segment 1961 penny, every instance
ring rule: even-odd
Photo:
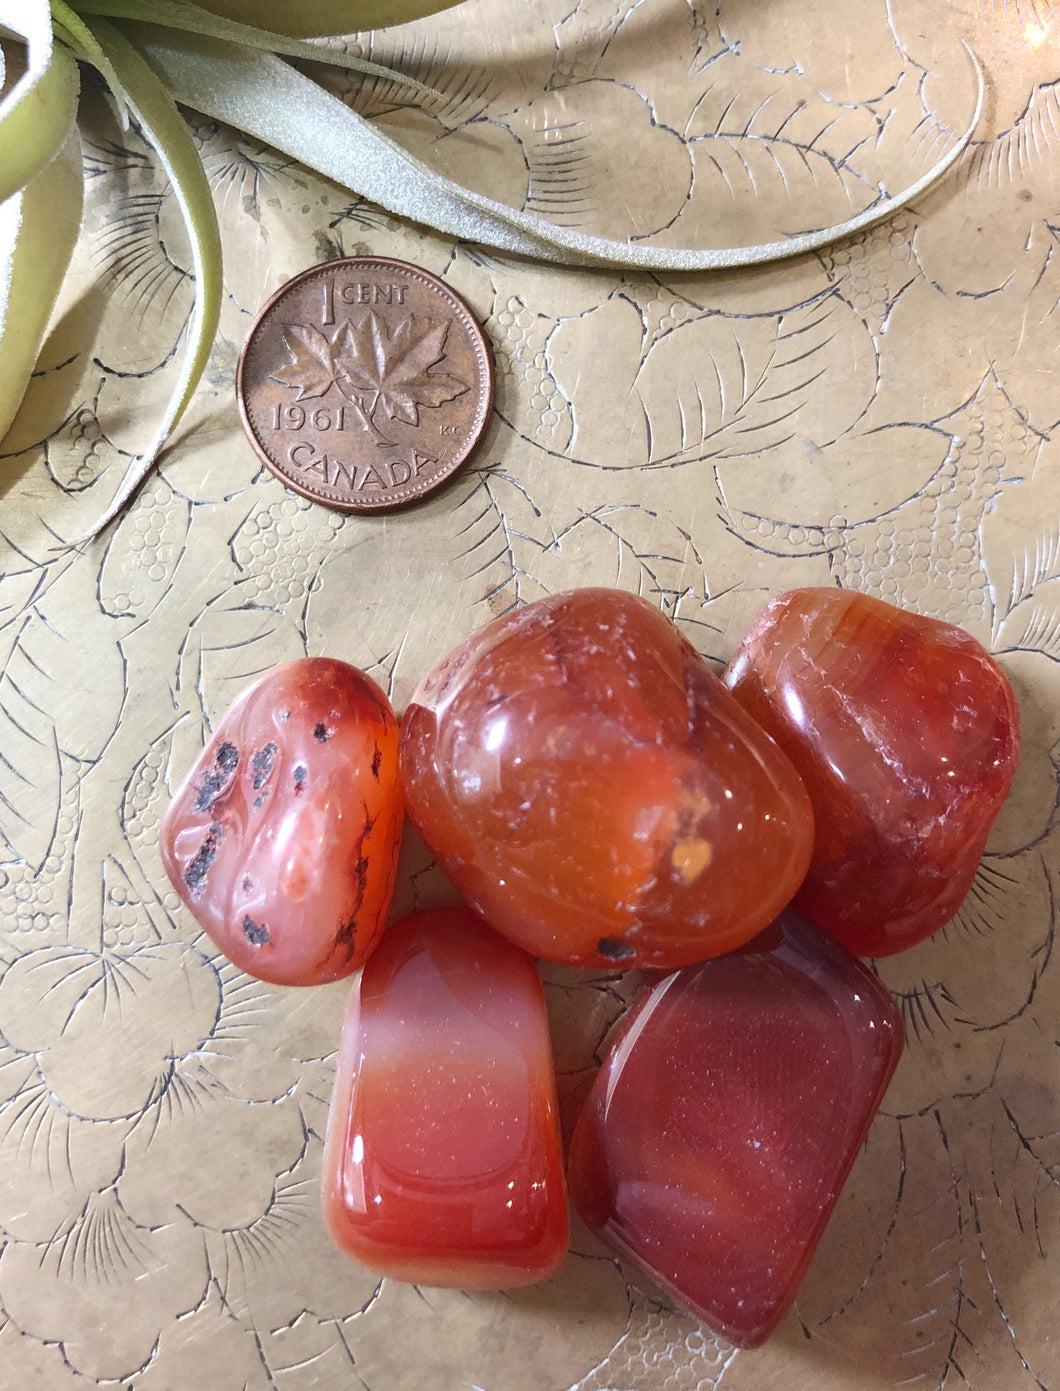
[[[488,344],[465,304],[440,280],[414,265],[386,258],[364,257],[327,262],[308,269],[285,284],[261,309],[246,339],[237,367],[237,394],[244,427],[259,457],[283,483],[299,494],[342,510],[361,512],[389,510],[420,498],[443,483],[470,454],[486,422],[493,388]]]

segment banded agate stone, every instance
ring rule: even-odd
[[[500,1288],[532,1283],[551,1274],[567,1254],[568,1224],[552,1060],[542,987],[532,958],[496,934],[464,907],[420,911],[391,926],[354,984],[342,1036],[325,1148],[323,1210],[335,1241],[353,1258],[386,1276],[420,1284],[466,1288]]]
[[[648,601],[616,589],[588,588],[551,596],[510,613],[473,634],[428,675],[414,694],[402,722],[401,767],[410,818],[461,895],[499,931],[536,956],[594,967],[635,966],[672,967],[724,952],[752,938],[793,897],[808,865],[813,822],[807,796],[788,759],[748,716],[672,622]]]
[[[393,889],[404,813],[397,763],[398,726],[385,694],[366,674],[341,661],[318,656],[275,666],[238,696],[173,799],[160,828],[160,851],[165,870],[181,898],[220,950],[237,966],[259,979],[286,985],[315,985],[348,975],[363,963],[383,929]]]
[[[791,758],[808,790],[814,809],[815,839],[809,870],[796,900],[801,909],[859,955],[885,957],[929,936],[954,916],[972,883],[991,827],[1012,782],[1019,756],[1019,712],[1010,683],[984,648],[959,627],[904,611],[871,596],[837,589],[809,588],[782,594],[767,606],[738,650],[724,678],[735,697]]]
[[[793,1298],[896,1065],[903,1044],[899,1017],[887,992],[853,955],[816,927],[789,912],[743,951],[671,973],[639,996],[576,1121],[568,1167],[571,1196],[584,1221],[622,1254],[632,1258],[679,1304],[740,1346],[757,1346],[779,1325]]]

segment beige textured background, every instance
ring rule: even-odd
[[[987,69],[987,105],[973,146],[947,184],[872,234],[787,264],[739,274],[656,277],[542,269],[410,228],[226,129],[195,126],[223,225],[228,295],[213,364],[177,445],[120,524],[80,554],[60,547],[97,516],[165,401],[191,299],[186,245],[166,182],[136,133],[120,134],[97,93],[83,103],[90,211],[62,314],[0,463],[0,1384],[2,1389],[458,1391],[864,1391],[879,1387],[1060,1391],[1060,966],[1053,954],[1058,882],[1057,755],[1060,732],[1060,394],[1057,390],[1060,192],[1060,6],[1008,2],[686,0],[470,0],[456,11],[355,45],[414,72],[442,94],[414,111],[396,89],[370,83],[351,99],[416,153],[465,182],[573,226],[691,246],[770,238],[844,217],[920,175],[972,109],[963,38]],[[880,967],[908,1024],[907,1053],[787,1325],[763,1351],[737,1355],[643,1289],[582,1232],[557,1279],[532,1291],[471,1296],[381,1284],[331,1250],[317,1214],[321,1141],[345,986],[296,993],[255,983],[222,962],[166,887],[154,840],[167,795],[238,688],[269,664],[303,653],[334,653],[373,672],[401,709],[424,667],[469,630],[512,605],[573,584],[616,584],[650,595],[712,659],[725,660],[765,597],[789,585],[839,582],[963,623],[997,654],[1022,698],[1026,745],[1018,782],[964,910],[943,934]],[[296,500],[258,466],[240,431],[232,391],[234,361],[252,314],[283,279],[321,258],[363,252],[407,258],[446,278],[482,319],[497,355],[497,402],[479,454],[445,491],[408,513],[359,521]],[[631,982],[548,970],[568,1120]],[[396,909],[438,901],[447,890],[410,840]]]

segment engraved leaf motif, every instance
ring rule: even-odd
[[[97,611],[78,605],[77,575],[68,570],[39,599],[32,612],[33,621],[24,625],[20,637],[20,659],[32,665],[32,687],[54,724],[56,742],[62,753],[88,763],[98,758],[116,730],[125,696],[126,662],[115,638],[113,626]],[[92,672],[92,701],[88,703],[70,697],[70,672]]]
[[[678,463],[702,457],[747,458],[797,439],[820,451],[853,425],[871,399],[877,372],[876,354],[867,332],[844,303],[834,297],[772,317],[746,321],[736,317],[708,315],[679,326],[650,346],[627,402],[624,425],[632,438],[641,437],[644,452],[653,464]],[[828,411],[820,410],[819,383],[831,373],[840,373],[845,387],[840,399],[830,398]]]
[[[1060,526],[1055,519],[1060,515],[1060,489],[1057,472],[1058,454],[1055,444],[1046,441],[1039,452],[1034,470],[1025,477],[1005,481],[981,523],[981,544],[984,567],[989,579],[994,603],[993,646],[994,652],[1035,651],[1060,662]]]
[[[999,626],[996,638],[996,651],[1022,650],[1042,653],[1056,661],[1060,661],[1060,578],[1052,578],[1040,584],[1032,596],[1017,603]]]
[[[219,988],[215,972],[206,959],[183,944],[163,943],[122,953],[45,948],[29,951],[15,961],[0,982],[0,1015],[4,1037],[19,1050],[34,1053],[48,1092],[79,1117],[101,1120],[135,1117],[162,1092],[172,1071],[173,1059],[198,1047],[209,1035],[219,1007]],[[82,1063],[86,1052],[99,1061],[99,1072],[87,1077]],[[180,981],[179,1006],[174,1014],[173,981]]]
[[[275,370],[271,375],[272,379],[297,391],[297,399],[324,396],[335,379],[336,371],[331,343],[314,325],[285,325],[282,335],[284,344],[291,356],[291,361]]]
[[[227,1223],[220,1234],[206,1229],[210,1262],[230,1315],[252,1327],[278,1328],[300,1318],[305,1309],[336,1319],[344,1318],[352,1290],[360,1303],[371,1300],[379,1281],[371,1270],[353,1265],[334,1243],[321,1250],[313,1217],[320,1166],[320,1142],[310,1143],[292,1170],[277,1177],[268,1207],[244,1228]]]
[[[390,419],[418,426],[420,407],[437,407],[467,391],[469,385],[449,373],[431,370],[444,359],[448,322],[409,315],[389,330],[386,323],[372,310],[355,325],[350,325],[345,341],[347,350],[336,357],[336,366],[356,391],[372,396],[369,414],[380,404]]]
[[[0,861],[21,859],[38,871],[52,848],[58,814],[61,781],[59,745],[54,717],[43,705],[36,690],[36,668],[31,651],[34,632],[41,622],[32,612],[7,630],[0,656],[0,846]]]
[[[211,727],[247,685],[276,663],[305,656],[305,644],[292,619],[274,609],[241,603],[234,594],[227,602],[209,605],[190,626],[182,654],[178,674],[178,691],[194,713],[200,713]]]
[[[209,1279],[203,1235],[189,1221],[173,1222],[148,1231],[126,1214],[114,1189],[92,1195],[72,1224],[44,1246],[11,1240],[0,1254],[0,1293],[5,1311],[29,1337],[61,1345],[67,1363],[91,1383],[123,1380],[150,1360],[161,1330],[199,1302]],[[112,1317],[115,1306],[124,1311],[121,1319]]]
[[[707,310],[648,340],[641,310],[626,296],[613,296],[597,309],[562,321],[547,342],[547,362],[558,391],[570,404],[575,428],[571,449],[583,461],[614,466],[615,460],[646,461],[655,466],[681,465],[709,458],[747,459],[792,441],[808,455],[827,447],[855,424],[871,400],[878,374],[877,354],[867,328],[838,296],[831,294],[782,312],[753,317]],[[613,371],[616,392],[628,382],[622,409],[614,409],[612,390],[588,391],[584,385],[596,362],[606,362]],[[841,374],[845,391],[829,396],[827,411],[821,408],[820,383],[835,371]]]

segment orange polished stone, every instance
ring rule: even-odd
[[[568,1237],[566,1194],[560,1149],[554,1076],[542,987],[531,958],[500,937],[466,908],[442,908],[415,913],[390,927],[353,987],[341,1042],[324,1159],[324,1212],[335,1241],[353,1258],[386,1276],[421,1284],[467,1288],[502,1288],[530,1283],[547,1277],[565,1259]]]
[[[781,595],[767,606],[740,647],[724,679],[737,699],[787,753],[804,781],[813,804],[816,833],[810,870],[796,901],[802,910],[860,955],[885,956],[915,944],[951,920],[970,888],[992,824],[1011,785],[1019,756],[1019,713],[1012,687],[984,647],[959,627],[904,611],[871,596],[837,589],[809,588]]]
[[[776,1328],[791,1304],[903,1049],[900,1020],[889,994],[852,954],[815,926],[787,912],[743,951],[671,973],[638,997],[593,1086],[575,1127],[568,1164],[571,1197],[586,1223],[620,1252],[631,1257],[678,1303],[740,1346],[756,1346]]]
[[[425,679],[413,697],[402,724],[401,767],[410,817],[456,888],[497,930],[537,956],[585,965],[672,967],[726,951],[751,938],[792,898],[806,869],[812,841],[812,818],[806,794],[789,761],[750,719],[671,621],[649,603],[624,591],[589,587],[550,597],[514,611],[472,635]]]
[[[313,985],[346,976],[362,964],[383,929],[393,889],[403,816],[397,761],[398,726],[385,694],[364,673],[336,659],[309,658],[276,666],[238,696],[168,808],[160,832],[161,857],[171,882],[200,924],[229,959],[254,977],[284,985]]]

